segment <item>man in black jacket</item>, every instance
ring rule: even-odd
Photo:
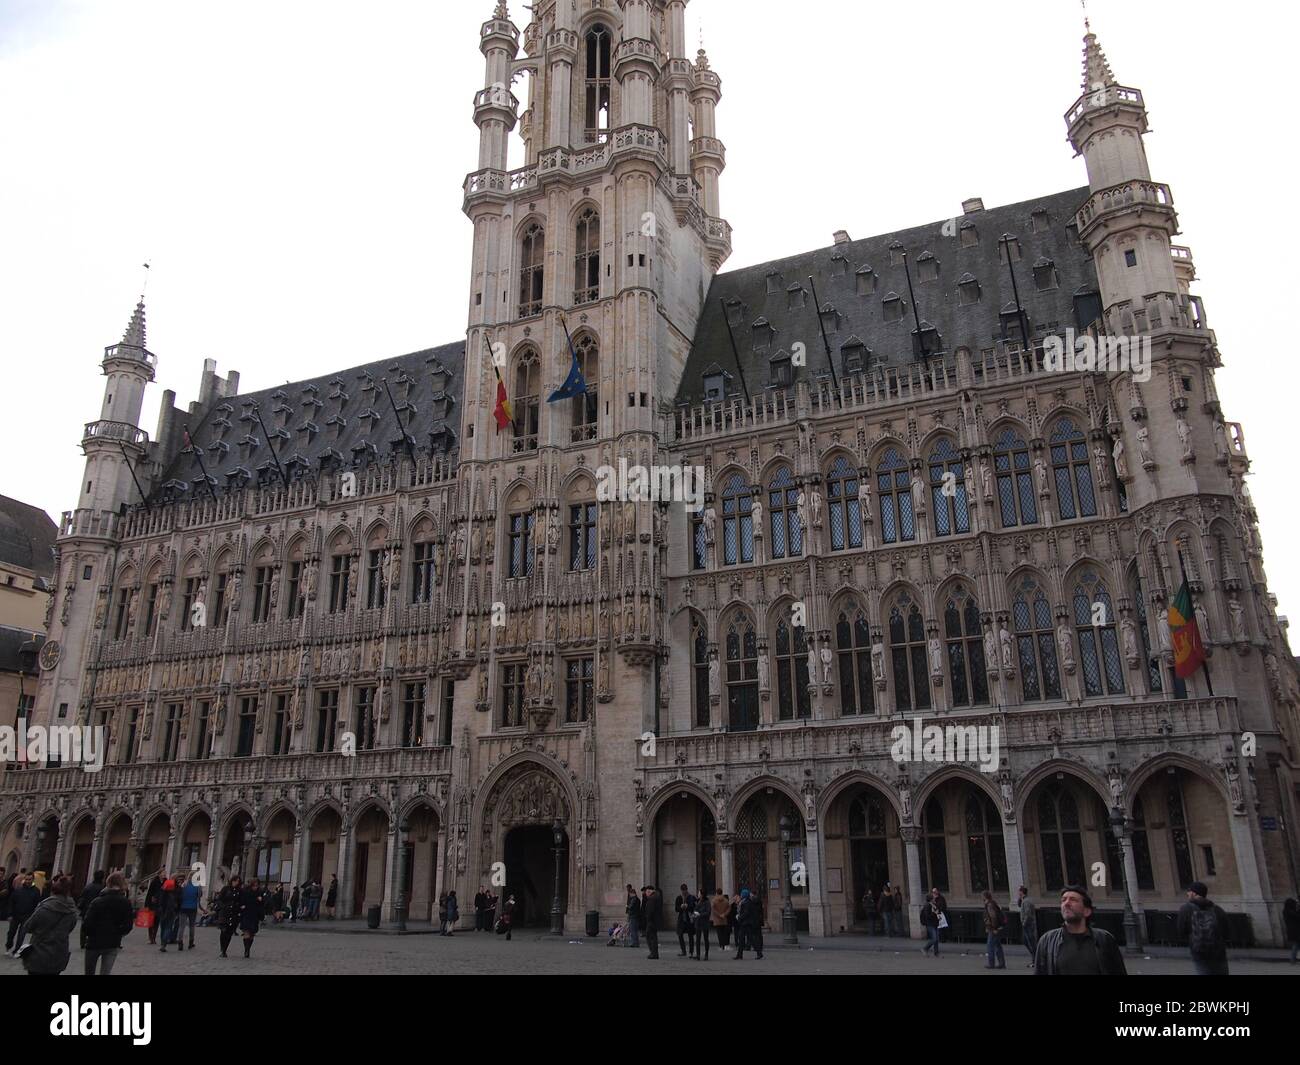
[[[29,874],[23,877],[19,885],[13,890],[10,906],[10,921],[6,949],[11,954],[16,955],[23,943],[26,934],[23,927],[40,902],[40,893],[34,885],[34,878]]]
[[[676,930],[680,951],[680,956],[684,957],[688,956],[688,937],[689,939],[689,953],[694,954],[696,936],[694,924],[694,911],[696,907],[696,901],[690,893],[686,884],[681,884],[679,894],[675,900]]]
[[[97,892],[90,902],[86,903],[87,892],[83,892],[81,903],[84,907],[81,937],[85,952],[84,972],[87,976],[96,974],[97,963],[100,975],[109,975],[121,946],[122,939],[133,927],[134,911],[126,895],[126,880],[122,873],[116,871],[108,879],[106,888],[102,883],[103,871],[96,873]]]
[[[1178,918],[1179,935],[1188,943],[1197,975],[1229,975],[1226,947],[1228,920],[1226,912],[1208,900],[1208,889],[1203,882],[1193,882],[1187,892],[1188,900],[1181,909]]]
[[[161,872],[153,877],[146,891],[144,903],[144,908],[150,910],[154,916],[153,923],[148,926],[148,941],[150,945],[155,945],[160,921],[160,912],[162,908],[164,878]]]
[[[1084,887],[1072,885],[1062,891],[1060,908],[1064,925],[1044,934],[1037,942],[1035,961],[1035,975],[1127,975],[1121,953],[1114,937],[1104,930],[1090,928],[1088,923],[1093,911],[1092,899]]]
[[[94,900],[104,889],[106,875],[104,870],[97,870],[94,874],[92,881],[83,890],[77,904],[82,920],[80,931],[80,945],[84,951],[86,947],[86,931],[85,920],[89,907]]]
[[[662,920],[662,897],[652,884],[642,888],[643,894],[641,912],[641,920],[645,933],[646,942],[650,952],[648,958],[654,960],[659,959],[657,934]]]
[[[486,903],[486,895],[484,889],[481,887],[474,897],[475,925],[475,931],[484,931]]]
[[[628,883],[625,909],[628,935],[627,947],[636,948],[640,946],[639,933],[641,914],[641,900],[632,885]]]

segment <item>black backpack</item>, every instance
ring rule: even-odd
[[[1222,950],[1220,925],[1215,906],[1195,906],[1191,915],[1190,923],[1189,945],[1193,956],[1209,956],[1216,955]]]

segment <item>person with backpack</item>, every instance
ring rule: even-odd
[[[1004,911],[994,899],[991,892],[986,890],[983,894],[984,909],[983,916],[986,935],[986,969],[1006,969],[1002,937],[1007,921]]]
[[[737,924],[741,931],[734,960],[742,960],[745,947],[754,947],[756,960],[762,960],[762,908],[757,896],[751,893],[748,888],[742,888],[740,902],[737,915]]]
[[[1089,922],[1093,912],[1093,899],[1083,887],[1071,884],[1062,890],[1060,910],[1064,925],[1046,932],[1037,942],[1035,960],[1035,975],[1127,975],[1120,949],[1113,936],[1104,930],[1091,928]]]
[[[81,917],[81,926],[79,932],[79,942],[82,949],[86,949],[86,934],[85,917],[92,902],[105,889],[105,880],[106,874],[104,870],[96,870],[91,883],[86,885],[77,901],[78,910]]]
[[[34,913],[41,901],[39,890],[35,886],[34,877],[30,874],[24,874],[12,892],[10,903],[10,920],[6,950],[13,956],[17,956],[27,934],[26,923]]]
[[[134,921],[134,912],[126,893],[126,878],[121,872],[115,872],[107,878],[107,883],[85,908],[82,924],[81,935],[84,948],[84,975],[97,975],[109,975],[120,950],[122,939],[131,931]]]
[[[1229,975],[1226,947],[1228,921],[1226,913],[1208,899],[1208,889],[1204,883],[1198,881],[1191,884],[1187,893],[1188,900],[1180,910],[1178,921],[1179,934],[1188,944],[1197,975]]]
[[[158,921],[161,923],[162,943],[160,951],[165,952],[168,945],[176,942],[179,922],[180,891],[175,879],[169,877],[163,882]]]
[[[78,921],[78,911],[71,897],[71,878],[59,875],[49,882],[50,893],[38,906],[26,922],[25,931],[31,940],[20,956],[29,975],[58,975],[67,967],[71,954],[68,938]]]
[[[195,881],[193,876],[181,878],[176,936],[179,950],[185,950],[185,931],[188,926],[188,948],[194,950],[195,927],[202,895],[202,888]]]

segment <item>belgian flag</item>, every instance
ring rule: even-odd
[[[496,405],[493,412],[497,425],[498,432],[512,424],[513,418],[512,408],[508,398],[506,387],[499,370],[494,361],[493,366],[497,381]]]
[[[1168,621],[1174,653],[1175,673],[1177,677],[1184,680],[1192,676],[1206,661],[1206,654],[1194,611],[1189,584],[1185,578],[1169,609]]]

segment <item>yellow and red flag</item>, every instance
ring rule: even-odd
[[[496,404],[493,412],[497,425],[498,432],[513,423],[513,412],[508,397],[506,387],[499,370],[494,360],[493,365],[497,380]]]
[[[1193,607],[1188,583],[1185,579],[1169,609],[1168,621],[1174,654],[1175,674],[1179,679],[1186,679],[1194,674],[1206,660],[1206,654]]]

